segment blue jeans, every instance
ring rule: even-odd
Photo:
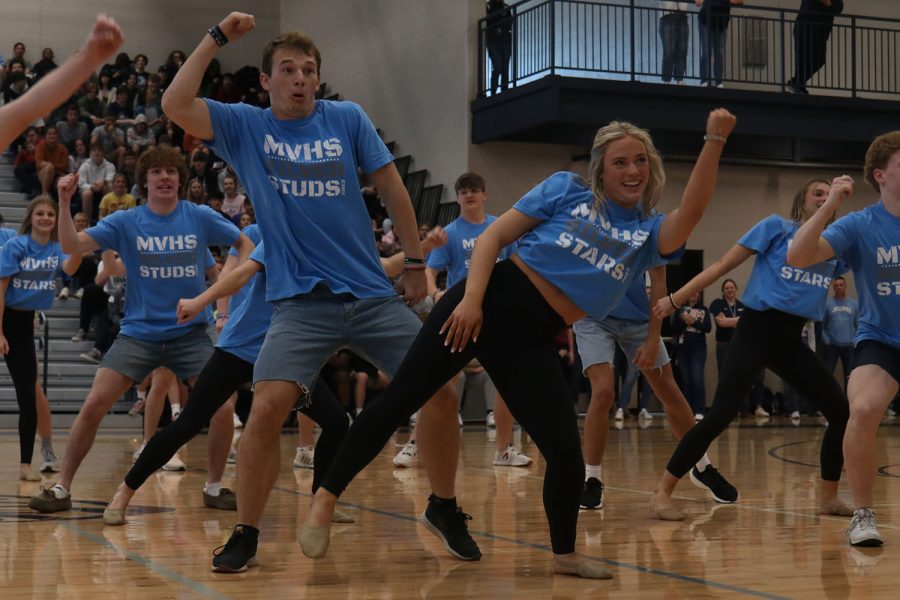
[[[700,39],[700,72],[701,86],[709,81],[710,67],[712,67],[715,86],[723,82],[726,38],[727,34],[727,28],[720,29],[700,23],[699,27]]]
[[[673,78],[679,82],[683,80],[686,70],[689,35],[688,15],[683,12],[664,14],[659,20],[659,32],[663,48],[662,71],[662,81],[669,82]]]
[[[701,346],[679,346],[677,352],[677,362],[685,395],[694,414],[702,414],[706,412],[706,404],[704,374],[707,353],[705,345]]]

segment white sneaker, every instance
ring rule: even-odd
[[[886,412],[887,416],[890,417],[895,417],[897,416],[897,412],[890,408],[888,408]]]
[[[41,449],[40,456],[41,456],[40,467],[40,472],[44,473],[49,472],[59,472],[60,459],[51,448]]]
[[[766,418],[770,416],[769,412],[762,408],[762,406],[757,406],[754,412],[754,416],[757,417],[762,418]]]
[[[144,449],[146,445],[146,442],[142,442],[140,446],[132,455],[133,461],[137,460]]]
[[[798,419],[800,418],[800,414],[799,411],[794,411],[790,414],[790,418],[793,419]]]
[[[496,426],[495,420],[494,413],[493,411],[489,411],[486,416],[486,426],[489,428],[495,428]]]
[[[393,459],[393,463],[396,467],[409,468],[414,465],[417,457],[417,447],[415,442],[408,442]]]
[[[177,453],[164,465],[163,464],[162,470],[170,472],[176,472],[185,471],[186,467],[185,463],[181,460]]]
[[[850,544],[854,546],[862,546],[866,547],[879,546],[883,545],[883,539],[877,529],[875,521],[875,514],[873,510],[868,508],[860,508],[855,511],[849,527],[847,530],[847,534]]]
[[[68,287],[63,287],[60,291],[58,295],[58,298],[64,300],[69,298],[70,294]]]
[[[74,294],[74,297],[78,299],[81,299],[83,296],[84,291],[83,288],[79,288]]]
[[[307,446],[305,447],[297,447],[295,457],[293,462],[293,466],[299,468],[314,469],[314,446]]]
[[[171,404],[171,417],[172,421],[177,420],[180,416],[182,412],[182,408],[180,404]]]
[[[704,416],[702,413],[696,413],[694,417],[695,422],[699,422],[699,421],[703,420]]]
[[[496,466],[527,466],[532,463],[532,459],[513,446],[513,444],[509,443],[503,453],[495,452],[495,457],[493,463]]]
[[[653,420],[654,418],[652,414],[645,408],[640,410],[640,412],[638,416],[639,419],[648,420]]]
[[[617,408],[615,412],[614,419],[616,421],[624,421],[624,412],[622,408]]]
[[[233,425],[234,429],[241,429],[243,428],[243,424],[242,422],[236,413],[234,413],[233,416]]]
[[[411,415],[409,421],[409,426],[410,428],[414,427],[415,424],[417,419],[417,415],[418,413],[416,412]]]

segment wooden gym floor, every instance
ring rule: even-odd
[[[329,556],[318,562],[303,557],[295,540],[308,506],[312,471],[291,468],[295,436],[282,436],[282,472],[267,506],[258,553],[260,566],[238,575],[216,575],[209,570],[212,550],[226,541],[237,514],[202,508],[201,488],[205,480],[205,436],[197,437],[183,453],[188,473],[155,473],[135,498],[125,527],[105,527],[100,520],[102,508],[129,467],[137,433],[130,431],[102,431],[74,483],[75,511],[39,516],[27,508],[27,499],[41,484],[17,481],[17,433],[6,428],[0,437],[0,598],[291,598],[555,598],[896,598],[900,584],[900,520],[893,514],[900,489],[900,454],[896,428],[887,420],[880,431],[876,507],[886,545],[880,550],[850,548],[843,533],[849,519],[819,516],[816,511],[818,446],[823,429],[817,418],[805,418],[798,427],[782,419],[737,421],[710,449],[711,458],[740,490],[741,500],[735,505],[716,505],[686,479],[677,490],[679,504],[689,516],[683,523],[664,523],[649,517],[648,494],[675,445],[662,417],[643,428],[628,420],[622,430],[612,430],[605,460],[606,509],[580,512],[577,550],[608,566],[615,573],[612,581],[589,581],[552,574],[548,532],[541,502],[543,464],[534,445],[525,443],[524,451],[537,460],[531,468],[494,468],[492,433],[480,427],[465,428],[457,492],[463,509],[474,517],[469,526],[485,555],[479,563],[453,560],[415,518],[424,510],[429,488],[423,468],[394,469],[390,460],[398,448],[389,445],[350,487],[342,500],[356,515],[356,524],[334,526]],[[57,431],[56,450],[65,453],[65,433]],[[228,466],[226,486],[233,481],[234,466]],[[841,496],[850,502],[845,485]]]

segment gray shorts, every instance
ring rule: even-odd
[[[346,347],[391,377],[396,372],[421,327],[421,322],[398,296],[369,299],[358,299],[348,294],[335,294],[326,289],[318,288],[311,292],[276,302],[273,317],[254,369],[254,384],[260,381],[277,380],[296,382],[305,392],[313,389],[319,372],[328,359],[338,350]]]
[[[609,317],[602,320],[585,317],[573,325],[579,355],[585,371],[591,366],[597,364],[614,363],[616,343],[620,346],[630,362],[633,362],[638,349],[646,341],[649,323],[631,321]],[[659,350],[654,368],[658,369],[669,363],[670,360],[661,337],[659,343]]]
[[[182,336],[163,342],[146,341],[122,335],[117,337],[101,362],[101,367],[108,368],[138,383],[157,367],[165,367],[173,371],[179,380],[187,380],[197,376],[203,368],[213,352],[213,346],[204,326],[198,326]]]

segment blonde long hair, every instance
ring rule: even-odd
[[[606,152],[611,143],[620,139],[631,137],[642,143],[646,149],[649,162],[650,178],[641,201],[642,212],[646,217],[655,207],[665,185],[666,178],[661,156],[656,148],[648,131],[627,122],[614,121],[597,130],[591,150],[587,184],[588,182],[595,198],[594,202],[595,208],[605,210],[606,196],[602,181],[603,173],[603,163]]]

